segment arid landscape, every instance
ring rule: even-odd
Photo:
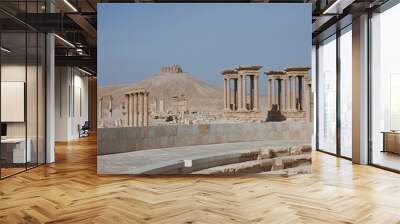
[[[219,75],[223,86],[214,86],[200,80],[189,72],[185,72],[180,65],[162,66],[159,73],[137,82],[124,85],[106,86],[98,89],[99,121],[98,173],[107,174],[188,174],[235,175],[261,173],[290,175],[310,172],[311,162],[309,140],[312,128],[308,119],[311,103],[309,96],[310,86],[307,80],[309,69],[300,67],[288,68],[283,71],[262,72],[260,65],[239,65],[234,68],[222,70]],[[258,85],[267,85],[269,95],[261,96]],[[260,73],[267,76],[267,83],[259,83]]]
[[[222,84],[223,80],[221,74],[214,74],[221,77],[221,86],[214,86],[200,80],[194,75],[188,72],[166,72],[161,70],[159,74],[155,74],[146,79],[138,82],[121,85],[111,85],[98,88],[98,100],[103,99],[100,110],[99,117],[99,127],[108,127],[123,126],[124,112],[123,114],[124,94],[135,89],[146,89],[149,93],[148,99],[149,121],[149,126],[156,125],[174,124],[178,123],[187,124],[220,123],[231,123],[242,122],[243,120],[239,119],[223,117],[223,104],[224,90]],[[267,110],[266,105],[266,98],[261,92],[260,101],[261,113],[266,117]],[[110,99],[112,99],[111,107],[112,111],[112,115],[110,117],[109,104]],[[184,114],[184,118],[182,120],[182,114]],[[250,120],[245,119],[246,123]]]

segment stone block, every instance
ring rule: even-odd
[[[273,158],[278,157],[289,156],[290,154],[290,149],[287,147],[282,147],[278,148],[275,148],[271,150],[272,159]]]
[[[290,155],[298,155],[302,154],[302,147],[300,146],[292,146],[294,147],[290,147]]]
[[[98,154],[101,155],[107,154],[118,153],[121,148],[120,143],[120,137],[119,139],[120,132],[119,128],[107,128],[109,129],[99,131],[102,137],[98,139],[98,144],[99,142],[98,149]]]
[[[182,173],[182,169],[184,166],[183,161],[181,161],[176,163],[167,165],[151,170],[149,170],[143,173],[143,174],[148,175],[157,175],[161,174],[166,175],[174,175]]]
[[[192,125],[191,128],[191,135],[197,136],[199,133],[199,125]]]
[[[175,136],[173,137],[177,136],[178,132],[178,125],[173,125],[170,127],[166,128],[164,128],[168,126],[164,126],[162,136],[170,136],[168,137]]]
[[[306,152],[311,153],[312,152],[312,148],[311,145],[303,145],[301,146],[301,150],[303,153]]]
[[[272,171],[280,170],[284,169],[284,165],[281,159],[277,158],[279,159],[275,159],[273,160],[273,164],[271,170]]]
[[[170,136],[166,137],[168,138],[168,147],[180,146],[182,145],[177,145],[176,142],[177,144],[176,137],[174,136]]]
[[[169,147],[168,146],[169,141],[168,136],[163,136],[161,137],[160,138],[160,146],[159,148]]]
[[[193,127],[195,125],[177,125],[177,136],[179,137],[192,135],[194,134]]]
[[[157,126],[151,126],[153,127],[149,127],[146,132],[145,137],[150,138],[155,138],[160,136],[158,131],[159,127]]]
[[[259,152],[259,154],[257,159],[260,160],[273,158],[272,150],[268,148],[263,148],[265,149],[261,149]]]
[[[200,135],[207,134],[209,132],[210,126],[209,124],[202,124],[198,125],[198,134]]]
[[[300,140],[301,138],[301,131],[299,130],[291,130],[290,133],[290,138],[293,139]]]

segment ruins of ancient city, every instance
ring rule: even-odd
[[[160,68],[160,73],[147,80],[121,87],[110,87],[99,91],[98,108],[99,127],[137,127],[163,125],[186,124],[231,123],[256,122],[312,121],[313,100],[311,90],[311,80],[308,67],[293,67],[280,71],[262,71],[262,66],[254,65],[240,65],[234,68],[222,70],[220,74],[223,81],[223,88],[211,86],[195,79],[195,77],[184,71],[180,65],[173,65]],[[266,83],[260,83],[260,74],[265,75]],[[259,90],[261,85],[265,86],[266,92],[261,94]]]
[[[124,122],[125,126],[148,126],[148,120],[149,116],[148,107],[148,99],[149,93],[147,90],[143,89],[135,89],[134,91],[128,92],[124,94],[125,98],[122,107],[124,110]]]

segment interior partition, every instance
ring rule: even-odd
[[[22,26],[12,31],[1,29],[0,36],[1,54],[0,61],[1,71],[0,75],[1,103],[0,109],[1,113],[1,133],[0,156],[0,178],[4,178],[18,173],[45,163],[45,102],[45,57],[46,59],[45,46],[46,42],[44,34],[28,27]]]

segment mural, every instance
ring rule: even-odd
[[[197,4],[101,4],[99,8],[99,44],[105,49],[99,49],[98,130],[98,174],[145,174],[170,175],[205,174],[214,175],[273,174],[291,175],[311,172],[311,141],[313,110],[312,84],[310,75],[311,43],[310,9],[308,5],[262,4]],[[279,19],[287,19],[286,14],[294,15],[283,31]],[[255,26],[257,20],[261,24],[265,21],[264,27]],[[119,24],[127,19],[133,23]]]

